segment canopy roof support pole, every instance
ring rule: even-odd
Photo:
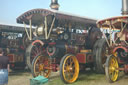
[[[45,15],[45,22],[44,20],[45,26],[45,39],[48,39],[47,34],[47,28],[48,30],[47,21],[47,17]]]
[[[102,31],[104,37],[109,47],[110,47],[109,41],[108,40],[104,32]],[[101,26],[101,28],[102,28],[102,27]]]
[[[30,26],[30,37],[29,35],[31,41],[32,39],[32,22],[30,18],[29,22]]]
[[[117,37],[114,41],[113,39],[114,44],[117,44],[115,43],[118,38]],[[112,24],[113,29],[116,29],[114,25]]]
[[[112,29],[111,22],[109,26],[110,30],[110,46],[112,46]]]
[[[49,38],[54,25],[55,20],[55,16],[54,18],[51,25],[48,35],[48,39]]]
[[[30,37],[27,29],[26,26],[25,22],[23,22],[25,29],[28,39],[30,40]]]
[[[120,33],[120,36],[118,37],[121,37],[123,33],[124,27],[125,29],[127,25],[126,23],[123,27],[123,22],[121,22],[121,29],[122,29]]]

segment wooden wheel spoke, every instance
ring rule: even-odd
[[[36,56],[37,54],[36,50],[35,52],[33,48],[32,53],[31,55]]]
[[[41,52],[39,48],[37,46],[35,49],[37,54],[38,53],[39,54]]]
[[[72,58],[70,58],[70,63],[72,63]]]
[[[111,66],[113,66],[113,60],[111,60],[110,65]]]
[[[73,78],[71,77],[71,73],[69,73],[69,79]]]
[[[70,70],[69,74],[70,76],[69,75],[70,79],[73,78],[74,73],[73,70]]]
[[[112,79],[114,79],[116,74],[115,75],[115,71],[113,71],[112,74]]]
[[[65,73],[65,77],[68,78],[69,78],[69,74],[67,73]]]
[[[66,72],[68,73],[65,73],[67,79],[71,79],[71,75],[70,72]]]
[[[35,46],[35,49],[34,49],[37,54],[38,52],[38,47]]]
[[[113,73],[112,72],[112,67],[109,67],[109,74]]]
[[[115,58],[113,61],[113,66],[117,65],[116,64]]]
[[[35,45],[34,46],[32,50],[34,53],[36,55],[40,53],[41,53],[41,46]]]
[[[44,75],[43,76],[47,77],[49,75],[50,71],[50,70],[43,69],[40,73]]]
[[[74,62],[73,61],[71,58],[70,62],[70,66],[72,66]]]
[[[65,66],[68,66],[69,65],[68,61],[66,61]]]
[[[72,58],[69,58],[68,61],[68,65],[70,65],[70,59]]]
[[[37,53],[37,48],[35,44],[34,47],[33,46],[32,50]]]
[[[66,70],[67,66],[64,66],[64,73]]]
[[[74,70],[70,70],[71,75],[75,74],[74,73]]]

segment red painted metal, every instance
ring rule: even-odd
[[[52,53],[49,52],[47,47],[46,50],[49,56],[55,55],[54,54],[56,51],[56,47],[54,47],[54,49]]]
[[[126,64],[125,63],[124,68],[125,73],[128,73],[128,64]]]
[[[117,68],[116,70],[124,71],[126,69],[124,68]]]
[[[14,58],[14,54],[9,54],[7,55],[9,58],[9,62],[11,63],[15,62]]]
[[[115,47],[113,51],[114,54],[118,49],[122,49],[126,52],[128,52],[128,49],[126,47],[122,46],[117,46],[119,47]]]
[[[36,43],[40,43],[43,47],[44,44],[45,43],[40,40],[36,40],[32,42],[32,46],[33,45]]]
[[[124,73],[128,73],[128,64],[124,64],[124,67],[122,68],[117,68],[117,70],[120,70],[126,72]]]
[[[76,58],[77,58],[79,63],[86,63],[86,54],[82,53],[78,53],[76,56]]]
[[[45,62],[44,64],[45,64],[44,69],[49,69],[52,70],[53,72],[55,72],[59,70],[59,65],[54,57],[53,59],[50,59],[50,61],[51,62],[49,66],[47,60],[45,60],[43,62]],[[45,62],[46,61],[46,62]]]
[[[57,42],[53,42],[49,43],[49,45],[55,45],[56,43]]]
[[[59,69],[59,65],[57,64],[51,64],[52,70],[54,72],[58,71]]]
[[[93,62],[93,57],[91,53],[87,52],[88,53],[78,53],[76,56],[78,60],[79,64],[80,63],[86,64],[84,63],[89,63]]]

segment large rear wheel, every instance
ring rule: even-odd
[[[44,50],[45,51],[44,47],[41,42],[43,41],[37,40],[33,41],[36,43],[31,43],[27,49],[26,50],[26,59],[27,65],[29,68],[30,70],[32,67],[32,62],[34,58],[40,54],[43,54]]]
[[[105,69],[106,76],[109,82],[115,82],[118,78],[119,72],[118,67],[119,69],[119,65],[118,62],[117,57],[116,57],[113,55],[111,55],[111,56],[107,58]]]
[[[109,54],[108,50],[109,52],[109,48],[107,44],[105,39],[102,39],[98,40],[95,44],[95,46],[93,50],[94,57],[95,61],[93,62],[95,62],[94,67],[95,65],[95,69],[97,73],[105,73],[104,67],[107,57],[108,53]]]
[[[78,77],[79,73],[79,64],[77,59],[74,55],[69,54],[65,55],[61,60],[60,65],[60,76],[63,82],[64,81],[66,83],[72,83],[76,81]]]

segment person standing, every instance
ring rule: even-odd
[[[0,85],[7,85],[8,83],[8,77],[9,65],[9,61],[8,57],[3,55],[3,50],[4,49],[0,48]]]

